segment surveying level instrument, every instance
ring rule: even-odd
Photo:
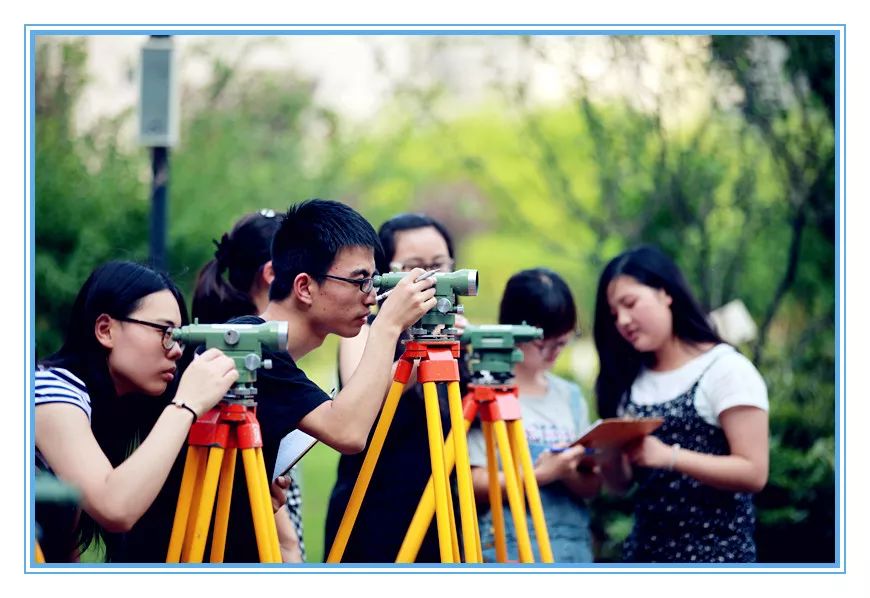
[[[418,380],[423,386],[433,491],[432,510],[436,518],[441,562],[449,563],[462,562],[449,478],[453,463],[448,470],[445,460],[445,442],[440,414],[437,383],[446,384],[451,426],[460,433],[450,435],[449,449],[461,457],[456,465],[464,562],[482,562],[481,549],[468,456],[459,384],[458,358],[460,354],[459,331],[454,328],[455,315],[463,312],[458,296],[477,296],[478,270],[459,270],[455,272],[434,274],[436,306],[409,329],[410,339],[403,341],[405,351],[398,361],[392,385],[385,401],[371,441],[326,561],[333,564],[341,561],[400,399],[416,362]],[[407,273],[391,273],[377,276],[374,283],[382,291],[394,287]]]
[[[478,291],[478,270],[463,269],[452,272],[436,272],[432,277],[435,281],[435,292],[436,306],[422,317],[409,331],[413,338],[435,338],[434,329],[439,325],[445,327],[438,338],[453,339],[458,332],[453,326],[455,322],[455,315],[464,313],[464,309],[458,300],[458,296],[476,296]],[[373,285],[381,291],[386,291],[395,287],[408,273],[399,272],[373,276]]]
[[[507,562],[505,525],[497,455],[500,459],[505,480],[505,488],[516,534],[520,563],[534,563],[534,557],[526,517],[526,495],[542,562],[551,564],[554,560],[528,444],[523,427],[517,386],[514,382],[514,364],[523,360],[523,354],[515,344],[543,338],[543,329],[524,325],[509,325],[468,326],[460,339],[469,346],[469,365],[473,377],[463,402],[464,426],[453,425],[450,435],[457,430],[467,431],[476,416],[480,416],[486,447],[490,505],[493,523],[497,562]],[[397,562],[414,562],[433,515],[433,485],[431,479],[424,492],[399,552]],[[446,469],[450,471],[455,460],[449,435],[445,445]],[[455,461],[468,460],[467,455],[461,455]]]
[[[241,451],[260,562],[281,563],[281,557],[263,454],[260,427],[256,417],[256,378],[258,368],[271,369],[271,360],[262,360],[263,349],[282,350],[287,346],[288,328],[287,322],[268,322],[261,324],[195,324],[173,330],[173,339],[192,345],[204,344],[206,348],[218,348],[233,360],[240,377],[218,404],[194,422],[188,435],[188,448],[167,556],[167,563],[202,562],[216,497],[217,503],[209,562],[222,562],[224,557],[237,450]]]

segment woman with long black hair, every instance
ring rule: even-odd
[[[602,464],[601,470],[608,485],[623,491],[636,481],[634,526],[624,545],[624,560],[634,562],[751,562],[757,558],[753,535],[755,518],[751,495],[763,489],[768,475],[768,397],[765,383],[750,361],[718,337],[674,262],[656,247],[641,246],[615,257],[606,265],[598,284],[594,331],[601,367],[596,386],[600,416],[664,417],[662,427]]]
[[[172,329],[188,323],[183,297],[168,277],[143,265],[119,261],[103,264],[91,274],[76,297],[62,348],[39,364],[35,378],[35,444],[37,469],[50,472],[81,492],[81,508],[58,512],[47,507],[37,508],[36,517],[43,534],[40,543],[48,562],[76,560],[81,552],[98,539],[104,543],[107,561],[131,560],[123,535],[135,525],[156,500],[196,418],[216,404],[239,376],[231,359],[214,348],[194,359],[176,386],[177,364],[183,349],[172,337]],[[151,560],[162,560],[155,551]]]

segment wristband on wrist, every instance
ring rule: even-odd
[[[668,471],[673,471],[676,463],[678,453],[681,447],[679,443],[674,443],[671,448],[671,454],[670,461],[668,467]]]
[[[182,401],[172,401],[171,404],[180,409],[184,409],[188,411],[193,417],[194,423],[198,418],[196,411]]]

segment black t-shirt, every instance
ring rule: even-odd
[[[272,359],[272,369],[257,369],[256,415],[261,429],[266,474],[270,480],[281,438],[297,427],[299,421],[325,401],[330,400],[328,395],[307,377],[286,351],[277,351],[264,350],[263,359]],[[227,542],[224,562],[259,562],[259,558],[241,457],[238,453]],[[233,319],[228,323],[251,324],[261,324],[266,321],[256,316],[246,316]]]

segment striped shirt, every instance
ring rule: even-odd
[[[91,403],[87,388],[83,381],[68,370],[61,368],[45,368],[40,365],[35,373],[35,383],[34,394],[36,406],[54,403],[64,403],[76,406],[83,410],[87,417],[89,422],[91,421]],[[37,468],[52,471],[37,448],[36,453]]]
[[[35,405],[54,403],[66,403],[74,405],[82,409],[87,416],[89,421],[91,420],[91,403],[86,384],[68,370],[61,368],[50,368],[46,369],[40,365],[36,372],[35,387]]]

